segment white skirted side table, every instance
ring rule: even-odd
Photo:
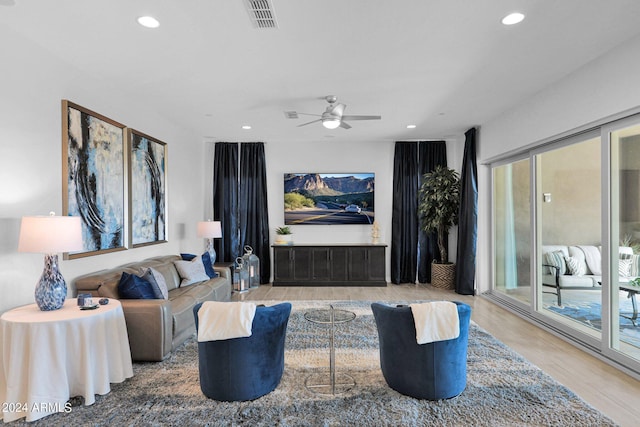
[[[66,299],[63,308],[53,311],[41,311],[35,304],[19,307],[4,313],[0,318],[0,341],[2,345],[0,356],[0,402],[4,403],[0,417],[5,423],[24,417],[29,421],[34,421],[56,412],[68,412],[73,409],[67,403],[70,397],[83,396],[85,405],[94,404],[96,394],[103,395],[109,393],[111,383],[118,383],[133,376],[131,356],[123,310],[119,301],[110,298],[108,305],[99,305],[95,310],[80,310],[75,299]]]
[[[349,322],[355,319],[356,314],[347,310],[335,309],[331,304],[329,309],[321,309],[311,310],[305,313],[304,318],[312,323],[330,325],[330,362],[328,375],[325,373],[317,373],[309,375],[306,379],[305,386],[311,391],[320,394],[328,394],[333,395],[343,393],[349,390],[355,386],[355,380],[350,375],[343,373],[336,373],[335,366],[335,346],[334,342],[335,334],[335,325]]]

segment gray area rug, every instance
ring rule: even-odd
[[[193,337],[162,363],[134,363],[134,377],[121,384],[114,384],[109,394],[97,397],[96,404],[84,407],[76,398],[71,413],[52,415],[28,425],[39,426],[120,425],[151,426],[157,425],[260,426],[598,426],[614,426],[613,421],[583,401],[579,397],[474,324],[470,327],[467,388],[459,397],[440,401],[423,401],[401,395],[387,386],[380,371],[377,332],[368,301],[333,302],[334,307],[353,311],[358,315],[354,321],[336,327],[336,364],[338,372],[349,373],[357,383],[353,389],[341,395],[331,396],[314,394],[305,388],[305,378],[313,373],[329,371],[328,330],[322,325],[312,324],[304,319],[304,312],[311,308],[327,307],[330,302],[294,302],[287,333],[284,375],[280,384],[272,393],[250,402],[219,402],[206,398],[199,389],[197,345]],[[27,424],[21,421],[11,425]]]

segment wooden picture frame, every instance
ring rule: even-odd
[[[83,250],[64,254],[65,259],[89,256],[126,249],[127,227],[126,219],[127,203],[125,196],[125,184],[127,180],[125,127],[126,126],[67,100],[62,100],[62,175],[63,215],[80,216],[82,221]]]
[[[127,128],[127,139],[129,147],[129,226],[131,247],[137,247],[167,242],[167,144],[157,139],[131,128]]]

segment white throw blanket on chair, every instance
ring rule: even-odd
[[[235,338],[252,336],[252,324],[255,314],[257,304],[244,302],[225,302],[207,301],[203,303],[198,312],[198,342],[230,339]]]
[[[459,319],[457,306],[455,303],[447,301],[433,301],[429,302],[409,305],[413,315],[415,324],[417,344],[422,344],[439,341],[454,339],[458,337],[460,333],[459,326]]]

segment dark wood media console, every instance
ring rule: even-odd
[[[378,244],[355,244],[313,245],[298,244],[294,245],[272,245],[274,252],[274,275],[273,286],[386,286],[386,272],[385,255],[386,245]]]

